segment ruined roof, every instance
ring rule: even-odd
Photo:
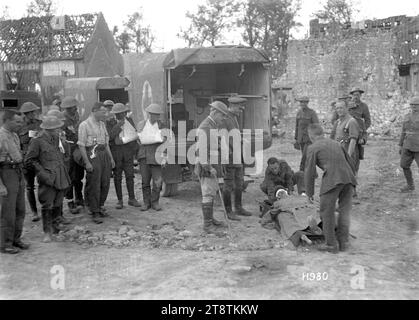
[[[17,64],[55,60],[68,59],[78,59],[83,58],[83,49],[91,37],[95,28],[98,18],[101,13],[98,14],[66,15],[62,17],[64,24],[60,27],[53,28],[51,23],[53,18],[57,19],[57,17],[50,16],[36,17],[27,17],[17,20],[12,20],[0,21],[0,62],[7,62]]]

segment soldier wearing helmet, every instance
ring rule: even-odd
[[[80,123],[80,117],[78,111],[78,107],[79,103],[77,99],[71,96],[67,96],[63,98],[61,105],[65,119],[64,120],[63,132],[70,147],[70,156],[68,165],[69,169],[69,173],[71,180],[71,185],[65,196],[68,202],[67,202],[70,213],[78,215],[85,205],[82,191],[83,189],[84,167],[75,161],[73,157],[74,152],[78,149],[77,140],[78,142],[78,130]]]
[[[419,168],[419,96],[414,96],[410,101],[411,113],[407,115],[403,122],[401,135],[399,143],[400,151],[401,158],[400,165],[403,170],[407,185],[401,189],[401,193],[410,192],[415,189],[412,172],[410,168],[414,159]]]
[[[306,95],[297,99],[300,105],[300,108],[298,112],[296,117],[295,138],[295,145],[301,150],[302,156],[300,163],[300,171],[304,171],[307,152],[307,148],[311,143],[308,133],[307,129],[310,124],[320,123],[319,122],[316,112],[312,109],[308,107],[309,99]]]
[[[53,234],[56,234],[63,229],[60,225],[62,206],[64,195],[71,183],[65,163],[66,154],[66,150],[60,139],[60,135],[64,122],[53,116],[44,117],[40,128],[43,129],[39,136],[31,141],[25,160],[25,165],[32,168],[36,171],[39,185],[38,196],[42,209],[42,217],[44,236],[44,242],[51,242]]]
[[[22,149],[23,157],[26,155],[30,141],[37,136],[40,131],[41,120],[39,120],[39,116],[41,108],[31,102],[24,102],[19,111],[23,114],[24,118],[24,123],[19,133],[19,137]],[[27,168],[24,168],[24,175],[26,182],[26,196],[28,200],[32,214],[32,221],[36,222],[40,220],[38,213],[36,200],[35,193],[35,172]]]
[[[159,204],[160,193],[162,189],[162,166],[166,163],[158,163],[156,160],[156,150],[162,143],[154,143],[152,144],[141,144],[137,156],[140,166],[140,170],[142,178],[143,206],[141,207],[141,211],[146,211],[151,208],[157,211],[161,211],[162,209]],[[138,131],[142,132],[148,122],[149,124],[153,125],[157,124],[160,130],[163,126],[160,119],[162,114],[164,114],[164,110],[159,104],[152,103],[145,109],[148,115],[148,119],[140,122],[138,126]],[[151,185],[151,181],[153,181],[152,187]]]
[[[127,204],[134,207],[141,207],[140,203],[135,199],[134,184],[134,158],[138,149],[138,136],[136,132],[136,128],[133,120],[127,117],[129,110],[127,106],[121,103],[115,103],[111,111],[115,118],[112,122],[108,121],[107,124],[107,128],[109,136],[109,145],[115,161],[114,176],[114,183],[118,201],[116,209],[123,209],[122,178],[122,173],[124,172],[129,199]]]
[[[224,165],[225,173],[224,180],[223,195],[224,203],[229,219],[238,221],[241,219],[237,216],[250,216],[253,215],[242,207],[242,194],[244,179],[244,174],[243,159],[241,151],[242,143],[240,143],[240,150],[235,150],[234,145],[234,139],[229,139],[228,145],[229,149],[229,156],[228,163]],[[234,134],[231,130],[241,130],[238,120],[241,113],[244,109],[244,104],[246,103],[247,99],[240,97],[233,97],[228,98],[229,105],[228,108],[228,112],[226,120],[227,131]],[[232,206],[231,195],[234,191],[234,211],[232,211]],[[235,154],[239,156],[234,159]]]
[[[217,228],[225,227],[225,224],[215,219],[213,215],[213,205],[218,189],[218,174],[222,172],[221,159],[220,160],[221,145],[212,143],[210,141],[219,141],[218,130],[227,129],[226,122],[228,111],[227,105],[220,101],[215,101],[210,104],[210,114],[199,124],[197,135],[198,139],[199,153],[198,160],[195,166],[195,173],[199,178],[201,186],[203,219],[204,221],[203,228],[206,233],[212,233],[217,232]]]

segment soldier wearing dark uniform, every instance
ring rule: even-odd
[[[276,200],[276,192],[280,189],[285,189],[290,195],[294,190],[294,186],[297,185],[300,195],[303,191],[303,186],[302,186],[304,177],[300,172],[295,174],[291,168],[285,160],[280,160],[274,157],[269,158],[267,163],[268,165],[265,172],[265,176],[264,180],[260,186],[261,190],[268,196],[268,200],[273,204]]]
[[[51,242],[51,235],[58,233],[61,229],[59,225],[61,214],[64,195],[71,182],[65,163],[66,151],[60,139],[61,129],[65,123],[54,116],[48,116],[44,118],[40,127],[44,129],[39,136],[31,141],[25,160],[25,165],[32,168],[36,171],[39,185],[38,192],[38,198],[42,208],[42,213],[43,229],[45,236],[43,242]]]
[[[419,96],[414,96],[410,101],[411,113],[407,115],[403,122],[401,135],[399,143],[400,151],[401,158],[400,165],[403,170],[407,185],[401,189],[401,192],[410,192],[415,189],[412,172],[410,168],[414,159],[419,168]]]
[[[1,198],[0,233],[0,253],[16,254],[20,249],[28,249],[29,245],[22,242],[21,238],[25,214],[25,197],[23,169],[22,161],[23,161],[19,138],[17,134],[23,125],[23,119],[14,110],[5,110],[3,116],[3,124],[0,130],[0,182],[6,190],[5,195],[3,194]]]
[[[74,214],[80,213],[84,206],[85,205],[83,197],[83,189],[84,167],[75,161],[73,155],[78,147],[77,143],[78,139],[78,129],[80,122],[79,114],[77,108],[79,104],[77,100],[74,97],[68,96],[63,99],[61,106],[65,117],[63,129],[68,144],[70,148],[69,167],[69,175],[71,180],[71,184],[65,196],[68,202],[69,211]]]
[[[320,123],[319,122],[316,112],[312,109],[308,107],[309,97],[304,96],[297,99],[300,104],[300,108],[298,112],[296,117],[295,136],[295,144],[298,145],[302,153],[302,157],[300,163],[300,171],[304,171],[307,152],[307,148],[311,143],[308,134],[307,129],[310,124]]]
[[[36,137],[40,131],[40,125],[42,121],[38,119],[39,113],[41,109],[32,102],[26,102],[21,105],[20,111],[24,117],[24,124],[19,132],[19,136],[22,150],[23,157],[25,157],[30,142],[32,138]],[[32,221],[39,221],[40,219],[38,214],[35,193],[35,172],[24,167],[24,175],[26,183],[26,195],[32,214]]]
[[[353,88],[350,93],[352,96],[352,100],[348,103],[349,109],[349,113],[358,123],[360,130],[360,136],[358,140],[357,147],[358,148],[359,160],[364,160],[364,145],[366,144],[368,135],[367,131],[371,124],[371,119],[369,109],[366,103],[361,101],[361,95],[365,92],[359,88]],[[358,173],[360,161],[358,161],[356,165],[356,174]],[[355,188],[354,193],[354,197],[357,197],[357,193]]]
[[[116,119],[107,122],[107,128],[109,136],[109,145],[115,161],[114,176],[114,183],[118,201],[116,209],[123,209],[122,182],[122,174],[124,171],[129,198],[128,205],[136,207],[140,207],[141,206],[135,198],[134,185],[134,158],[138,150],[138,135],[136,140],[124,141],[123,131],[124,127],[128,125],[132,127],[132,132],[136,132],[135,124],[131,118],[127,118],[127,114],[130,109],[123,104],[117,102],[113,107],[111,113],[114,114]]]
[[[85,191],[89,208],[93,222],[99,224],[103,222],[100,218],[109,216],[104,209],[104,205],[109,191],[111,172],[115,165],[112,154],[109,147],[109,136],[104,123],[107,111],[102,103],[96,102],[92,108],[91,115],[79,125],[78,136],[78,144],[85,167],[87,172],[86,177],[86,182]]]
[[[336,141],[324,137],[323,130],[319,124],[311,124],[308,129],[309,136],[313,144],[308,147],[307,158],[307,163],[305,173],[305,179],[306,191],[309,201],[313,202],[316,171],[316,165],[324,171],[320,189],[320,212],[326,244],[318,249],[335,253],[347,250],[349,242],[350,213],[352,205],[353,188],[356,186],[356,182],[354,166],[352,160],[342,146]],[[337,228],[337,234],[335,234],[335,213],[337,200],[339,208],[339,214]]]
[[[161,143],[153,143],[155,144],[140,145],[137,157],[139,162],[142,179],[143,207],[141,207],[141,211],[146,211],[152,208],[157,211],[161,211],[162,209],[159,204],[160,193],[162,189],[162,165],[156,161],[156,152]],[[162,129],[162,124],[160,120],[161,115],[164,113],[163,108],[157,104],[151,104],[145,109],[149,116],[148,120],[144,120],[139,123],[138,131],[141,132],[144,128],[147,122],[149,121],[151,125],[158,124],[159,129]],[[151,181],[153,181],[153,184],[151,188]]]
[[[234,150],[234,142],[232,138],[228,141],[229,153],[229,163],[224,165],[224,169],[225,173],[224,177],[223,196],[224,203],[229,219],[240,221],[239,215],[245,216],[249,216],[253,215],[242,207],[242,197],[244,177],[243,157],[241,152],[242,142],[238,146],[241,150]],[[248,100],[240,97],[231,97],[228,99],[229,105],[226,120],[226,127],[228,132],[231,133],[233,129],[238,131],[240,138],[240,127],[237,119],[244,108],[244,103]],[[232,210],[231,195],[234,190],[234,213]],[[240,161],[236,164],[234,157],[234,153],[238,153],[239,157],[237,157]]]
[[[228,113],[228,109],[226,105],[218,100],[210,104],[210,114],[203,120],[199,126],[197,134],[199,148],[205,147],[206,154],[200,153],[195,168],[195,172],[199,179],[201,187],[202,198],[203,226],[204,231],[208,233],[216,232],[218,227],[225,227],[226,225],[220,221],[216,220],[213,215],[213,206],[215,198],[219,189],[218,174],[222,174],[222,169],[220,156],[221,152],[219,142],[218,130],[227,129],[225,121]],[[217,158],[216,164],[211,158]]]

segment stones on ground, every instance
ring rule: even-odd
[[[123,226],[119,228],[118,232],[119,236],[126,236],[129,230],[130,229],[126,226]]]
[[[181,232],[180,231],[179,236],[184,237],[190,237],[194,234],[192,232],[188,230],[185,230]]]
[[[229,269],[235,272],[247,272],[251,271],[252,267],[250,266],[238,265],[234,265],[236,266],[233,266]]]

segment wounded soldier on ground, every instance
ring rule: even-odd
[[[315,241],[320,241],[324,240],[324,236],[322,235],[322,231],[312,213],[316,211],[315,206],[308,204],[303,197],[291,195],[284,189],[278,189],[275,196],[276,200],[274,203],[266,213],[269,213],[268,218],[274,223],[275,227],[287,240],[291,241],[294,246],[297,247],[303,242],[304,242],[310,245]]]
[[[260,186],[261,190],[268,196],[269,203],[272,204],[277,200],[275,195],[278,189],[285,189],[291,195],[294,191],[294,186],[297,185],[298,193],[301,194],[304,192],[303,180],[304,178],[302,172],[294,173],[291,168],[285,160],[280,160],[274,157],[270,157],[267,162],[268,166],[265,172],[265,176],[264,180]]]

